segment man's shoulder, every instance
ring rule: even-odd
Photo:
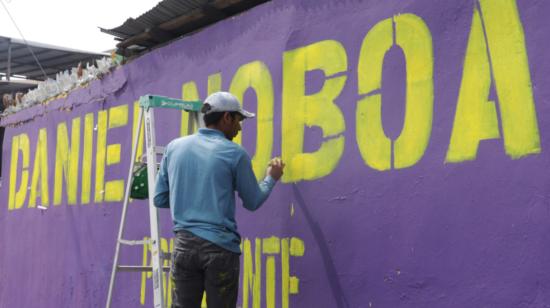
[[[245,149],[240,145],[232,141],[227,140],[227,142],[225,142],[226,146],[230,149],[234,151],[238,154],[245,154],[247,153]]]
[[[167,151],[169,151],[180,146],[184,146],[184,145],[194,141],[196,139],[195,135],[187,135],[189,136],[185,136],[174,139],[168,143],[166,147]]]
[[[236,164],[238,162],[243,158],[251,160],[250,159],[250,157],[248,153],[245,149],[245,148],[240,145],[231,141],[228,143],[231,143],[231,149],[233,152],[232,156],[234,159]]]

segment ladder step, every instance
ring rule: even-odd
[[[142,155],[142,156],[140,160],[140,162],[145,163],[148,161],[146,159],[147,155],[146,154]],[[161,163],[160,159],[159,161],[156,162],[157,169],[158,169]]]
[[[150,244],[151,242],[151,240],[130,240],[120,239],[119,242],[120,243],[122,244],[131,246],[142,245]]]
[[[164,154],[165,148],[166,147],[160,146],[155,146],[155,153],[158,154]]]
[[[121,271],[136,272],[151,272],[152,270],[152,266],[144,266],[126,265],[120,265],[116,267]],[[168,272],[170,271],[170,267],[168,266],[164,266],[163,269],[163,271]]]

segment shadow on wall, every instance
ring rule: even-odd
[[[335,300],[337,304],[337,308],[348,308],[350,307],[346,298],[339,280],[336,268],[328,247],[326,243],[326,239],[318,223],[314,219],[303,198],[301,193],[296,184],[293,184],[292,186],[296,202],[304,214],[307,222],[313,234],[321,253],[321,255],[328,280]]]

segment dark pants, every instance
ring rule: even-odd
[[[200,308],[204,291],[206,291],[207,308],[236,308],[240,265],[239,254],[224,249],[187,231],[177,231],[175,238],[175,243],[172,257],[171,278],[173,282],[172,299],[172,308]]]

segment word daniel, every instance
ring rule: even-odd
[[[359,151],[366,165],[376,170],[402,169],[415,165],[423,156],[431,136],[433,105],[433,53],[431,33],[423,20],[414,14],[402,14],[383,20],[370,29],[362,42],[357,69],[358,78],[357,91],[361,95],[356,108],[356,134]],[[479,10],[475,7],[464,63],[463,74],[446,162],[456,163],[476,159],[478,145],[481,140],[500,138],[499,125],[495,102],[488,100],[492,81],[497,92],[504,149],[507,155],[515,159],[528,155],[540,153],[540,140],[523,29],[514,0],[479,0]],[[342,111],[335,103],[347,81],[348,62],[345,48],[337,40],[325,40],[282,53],[282,157],[287,163],[283,183],[318,179],[328,175],[336,168],[343,155],[346,125]],[[84,116],[83,152],[81,162],[81,117],[73,118],[70,142],[66,122],[57,124],[53,205],[60,205],[62,201],[63,182],[66,186],[67,204],[77,204],[80,165],[82,165],[80,203],[87,204],[91,202],[92,156],[95,124],[97,129],[96,136],[94,202],[118,202],[123,199],[124,179],[105,181],[105,168],[121,162],[121,144],[107,144],[107,131],[128,125],[128,105],[121,105],[97,112],[97,123],[92,112]],[[8,209],[21,209],[27,200],[29,208],[36,207],[39,198],[42,206],[50,205],[48,142],[48,134],[45,127],[38,131],[31,177],[29,166],[31,149],[28,135],[23,133],[13,137],[12,145]],[[271,73],[266,63],[255,61],[243,65],[237,70],[228,89],[242,101],[245,91],[253,89],[257,97],[257,119],[256,148],[252,163],[255,173],[260,176],[272,155],[273,135],[274,91]],[[381,85],[384,56],[394,44],[402,49],[406,63],[406,109],[402,132],[394,142],[385,135],[381,118]],[[323,132],[324,140],[316,152],[303,152],[305,126],[318,126]],[[306,96],[306,73],[315,70],[323,71],[326,77],[320,91]],[[199,100],[198,90],[195,81],[182,84],[182,96],[183,100]],[[221,74],[217,73],[208,77],[208,93],[221,90]],[[182,112],[180,134],[187,135],[188,113]],[[134,134],[138,108],[134,103]],[[144,149],[141,131],[139,151]],[[235,141],[242,142],[239,135]]]

